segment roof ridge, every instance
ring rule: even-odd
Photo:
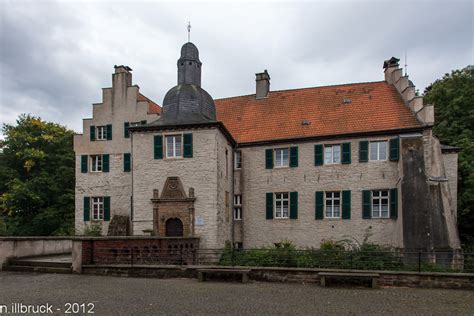
[[[342,86],[348,86],[357,85],[368,84],[381,83],[386,81],[384,80],[381,80],[377,81],[357,82],[353,83],[335,84],[330,85],[318,86],[307,87],[290,89],[286,89],[270,91],[270,93],[275,92],[283,92],[290,91],[305,90],[319,88],[335,87]],[[255,95],[255,93],[251,94],[241,95],[236,96],[220,98],[213,100],[216,101],[230,99],[235,98],[246,97]]]

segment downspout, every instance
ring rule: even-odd
[[[131,227],[130,228],[130,232],[133,237],[134,234],[134,230],[133,232],[134,227],[133,222],[134,214],[133,210],[134,200],[134,183],[133,178],[134,180],[134,176],[133,174],[134,170],[133,163],[134,165],[133,145],[133,132],[130,132],[131,144],[131,148],[130,152],[131,158],[131,186],[132,186],[130,202],[131,203],[130,208],[130,223]]]
[[[231,180],[231,190],[232,194],[231,199],[231,224],[232,222],[231,231],[231,237],[232,249],[234,248],[235,244],[235,228],[234,207],[234,201],[235,191],[234,193],[235,187],[235,160],[235,150],[236,149],[232,148],[231,169],[232,170],[231,175],[232,175]]]

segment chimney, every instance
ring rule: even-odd
[[[268,96],[270,85],[270,77],[267,71],[265,69],[263,73],[257,73],[256,76],[256,99],[266,98]]]
[[[114,67],[115,71],[113,83],[116,84],[116,80],[120,80],[125,83],[125,87],[131,86],[132,84],[132,72],[131,74],[132,69],[128,66],[120,65],[119,66],[115,65]]]

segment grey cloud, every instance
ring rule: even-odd
[[[100,102],[101,88],[110,86],[114,64],[125,64],[133,67],[134,81],[145,95],[161,104],[165,92],[176,83],[176,63],[181,45],[187,40],[186,25],[190,19],[192,26],[192,39],[200,50],[203,63],[203,87],[215,98],[254,93],[254,73],[268,69],[272,78],[272,90],[383,79],[382,62],[393,55],[402,58],[407,50],[410,77],[420,90],[445,73],[473,62],[473,1],[420,2],[365,1],[311,2],[257,4],[249,2],[228,4],[152,2],[60,3],[53,2],[2,3],[0,17],[0,122],[12,123],[19,113],[30,112],[45,119],[59,122],[81,133],[82,118],[91,116],[91,103]]]

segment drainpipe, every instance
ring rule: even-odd
[[[131,157],[131,184],[132,188],[131,193],[132,193],[130,201],[130,226],[131,226],[129,231],[132,236],[134,235],[134,227],[133,222],[134,214],[133,210],[134,194],[134,183],[133,178],[134,180],[134,174],[133,176],[134,169],[133,165],[134,165],[133,145],[133,137],[134,133],[130,131],[131,147],[131,151],[130,149]]]
[[[235,184],[234,186],[235,180],[235,150],[236,149],[232,148],[231,169],[232,170],[231,175],[232,175],[231,180],[231,190],[232,194],[231,199],[231,224],[232,222],[231,231],[231,237],[232,249],[234,248],[235,242],[235,225],[234,212],[234,208]]]

